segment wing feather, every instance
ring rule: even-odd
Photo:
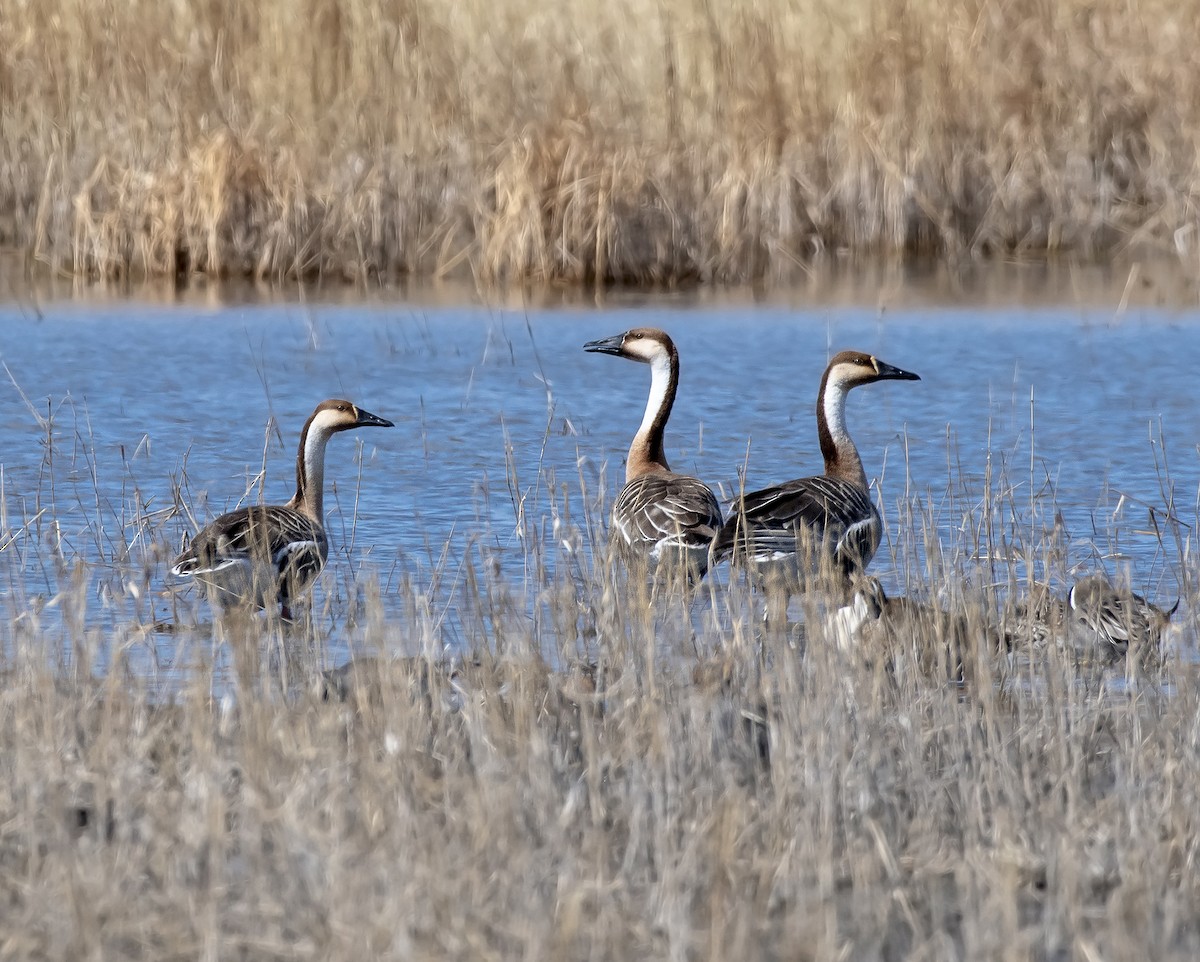
[[[315,578],[322,568],[328,554],[328,541],[322,525],[301,512],[286,506],[257,505],[221,515],[195,535],[187,549],[175,561],[171,569],[173,575],[220,582],[222,573],[232,574],[234,569],[275,571],[278,592],[285,602]]]
[[[737,555],[759,563],[796,555],[803,550],[801,539],[810,540],[813,545],[822,545],[848,569],[864,568],[872,558],[881,536],[879,516],[867,492],[855,484],[830,476],[817,476],[788,482],[746,494],[734,507],[714,541],[713,551],[718,560]]]
[[[664,544],[680,547],[706,549],[721,526],[723,519],[718,501],[707,485],[695,478],[667,473],[655,473],[635,478],[624,487],[614,505],[613,514],[615,526],[627,544],[649,550]]]
[[[1123,594],[1114,589],[1108,589],[1090,604],[1083,604],[1073,609],[1078,622],[1112,647],[1117,654],[1124,654],[1132,644],[1158,646],[1163,628],[1170,616],[1138,594]]]
[[[1117,662],[1128,658],[1145,668],[1162,667],[1162,638],[1172,615],[1177,610],[1178,602],[1169,611],[1160,608],[1124,586],[1115,587],[1102,572],[1083,577],[1072,586],[1066,599],[1069,612],[1069,638],[1077,653],[1086,660],[1098,656],[1103,663]]]

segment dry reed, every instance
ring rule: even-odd
[[[103,277],[179,273],[366,280],[405,273],[440,276],[469,269],[482,285],[531,280],[585,284],[771,281],[827,251],[960,255],[1070,251],[1091,256],[1150,246],[1196,264],[1200,117],[1194,25],[1200,18],[1197,2],[913,0],[897,4],[616,0],[611,4],[401,0],[272,0],[250,5],[204,0],[113,2],[0,0],[0,245],[18,245],[35,260]]]
[[[321,685],[322,633],[231,621],[217,635],[232,658],[231,677],[221,677],[210,637],[183,613],[173,640],[175,695],[164,698],[145,662],[147,598],[181,519],[143,511],[132,475],[123,503],[88,512],[86,563],[52,536],[54,516],[88,501],[87,470],[71,490],[40,480],[35,514],[1,519],[10,587],[25,585],[40,558],[51,599],[39,608],[17,590],[3,600],[7,669],[0,702],[0,956],[25,958],[602,959],[1194,959],[1200,951],[1197,814],[1200,810],[1200,689],[1185,650],[1168,663],[1165,690],[1151,679],[1087,678],[1055,647],[1016,663],[983,649],[966,689],[855,656],[825,638],[819,611],[809,611],[806,645],[747,614],[740,584],[704,583],[714,606],[651,594],[585,548],[601,541],[606,492],[592,490],[582,469],[575,499],[551,472],[525,477],[508,476],[520,551],[501,560],[491,539],[473,541],[456,562],[441,556],[427,584],[398,583],[402,615],[386,615],[368,569],[343,602],[380,656]],[[997,584],[1019,594],[1030,570],[1062,580],[1068,560],[1052,526],[1053,500],[991,466],[982,482],[968,482],[951,466],[945,498],[906,495],[889,512],[891,563],[980,622],[998,616]],[[54,449],[70,409],[47,412],[45,457],[94,463],[86,427],[76,418],[74,452]],[[442,662],[445,613],[453,611],[460,652],[453,668]]]

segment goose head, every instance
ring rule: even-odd
[[[584,351],[609,354],[651,364],[669,359],[676,352],[671,338],[664,331],[654,328],[644,327],[632,329],[621,334],[607,338],[589,342],[584,345]]]
[[[364,410],[345,399],[329,399],[320,403],[313,412],[309,422],[310,429],[325,435],[362,427],[393,427],[393,422]]]
[[[831,359],[826,370],[825,379],[828,384],[838,386],[844,390],[861,385],[883,380],[920,380],[919,375],[894,366],[883,361],[872,355],[862,352],[849,350],[840,352]]]

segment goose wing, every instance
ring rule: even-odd
[[[681,547],[707,549],[722,524],[722,513],[715,495],[702,481],[692,477],[667,473],[655,473],[637,477],[624,486],[613,508],[614,523],[622,539],[629,545],[651,548],[664,544]]]
[[[1091,604],[1081,604],[1074,609],[1078,620],[1119,651],[1127,650],[1131,643],[1135,645],[1146,643],[1157,645],[1163,629],[1170,616],[1138,594],[1125,594],[1110,588]]]
[[[1127,605],[1125,600],[1114,592],[1103,599],[1097,607],[1080,611],[1081,618],[1089,627],[1115,647],[1121,649],[1127,648],[1131,640],[1131,635],[1139,629],[1147,628],[1144,612],[1135,604]]]
[[[235,565],[269,565],[280,573],[304,583],[319,573],[328,555],[328,541],[322,525],[301,512],[285,506],[261,505],[245,508],[222,515],[196,534],[189,546],[175,561],[170,571],[177,576],[200,576],[216,574]]]
[[[880,535],[878,514],[867,491],[847,481],[826,476],[817,476],[793,481],[746,494],[735,505],[713,544],[713,550],[718,560],[738,553],[759,562],[796,554],[799,534],[806,531],[815,544],[829,544],[842,561],[850,567],[865,567],[877,548]]]

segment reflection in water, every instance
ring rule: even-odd
[[[398,425],[384,436],[339,437],[328,450],[326,510],[333,551],[313,603],[316,626],[331,648],[313,657],[337,663],[351,646],[427,649],[461,645],[481,629],[496,638],[507,618],[585,645],[587,625],[566,625],[545,595],[586,576],[647,390],[643,369],[596,363],[581,350],[585,341],[636,325],[662,326],[676,338],[687,372],[665,441],[672,466],[708,480],[722,497],[820,470],[813,405],[824,361],[843,346],[866,349],[922,375],[911,390],[851,398],[847,419],[886,520],[885,538],[872,569],[889,587],[911,590],[965,578],[976,586],[1030,575],[1060,581],[1085,570],[1128,571],[1136,590],[1171,600],[1196,514],[1200,417],[1188,388],[1200,338],[1196,315],[1133,308],[1114,321],[1112,310],[937,307],[919,310],[733,304],[717,308],[665,299],[630,307],[525,311],[386,305],[149,306],[132,302],[2,309],[0,353],[9,373],[0,387],[1,576],[9,647],[54,631],[75,661],[85,652],[101,671],[118,646],[134,670],[162,673],[206,659],[225,659],[208,630],[149,631],[155,621],[188,626],[212,617],[198,598],[168,589],[165,563],[198,526],[236,505],[290,496],[295,427],[322,397],[345,395]],[[484,629],[463,623],[463,592],[487,592],[495,617]]]

